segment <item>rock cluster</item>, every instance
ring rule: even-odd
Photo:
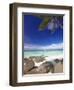
[[[49,71],[53,72],[54,68],[54,66],[51,62],[47,61],[43,63],[38,67],[37,71],[40,73],[48,73]]]
[[[42,54],[42,56],[30,56],[29,59],[33,60],[37,63],[42,62],[46,59],[45,58]]]
[[[63,59],[59,60],[60,59],[55,59],[52,61],[48,61],[42,62],[46,59],[43,57],[30,57],[28,58],[24,58],[24,74],[35,74],[48,73],[50,72],[53,73],[63,72]],[[43,63],[38,66],[35,66],[35,61],[36,63],[43,62]]]

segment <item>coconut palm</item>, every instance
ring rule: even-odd
[[[39,30],[42,31],[47,27],[49,31],[50,29],[51,32],[55,32],[55,31],[59,26],[62,30],[63,28],[63,23],[60,22],[61,19],[62,21],[63,15],[55,15],[57,16],[53,15],[48,16],[40,15],[36,15],[37,17],[42,19],[42,21],[39,26]]]

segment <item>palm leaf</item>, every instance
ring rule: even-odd
[[[48,26],[48,22],[49,24],[53,18],[57,18],[55,19],[60,20],[62,19],[62,15],[60,16],[56,15],[58,16],[52,16],[54,15],[50,16],[38,15],[33,15],[41,19],[43,19],[38,28],[40,28],[38,29],[42,31]],[[58,25],[62,30],[63,26],[62,24],[58,24]],[[53,28],[55,29],[51,30],[52,33],[57,29]]]
[[[43,19],[41,24],[39,26],[39,30],[44,30],[47,26],[50,21],[51,21],[51,17],[47,17]]]

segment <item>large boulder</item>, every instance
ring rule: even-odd
[[[25,73],[26,74],[38,74],[37,69],[37,67],[33,67],[33,68]]]
[[[52,62],[47,61],[43,63],[38,67],[37,72],[42,73],[47,73],[51,71],[53,74],[54,70],[54,64],[53,66]]]
[[[24,58],[24,73],[25,73],[32,69],[35,65],[34,61],[26,58],[25,60]]]

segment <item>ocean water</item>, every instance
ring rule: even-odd
[[[63,56],[63,50],[24,50],[24,58],[27,57],[27,58],[31,56],[49,56],[47,57],[52,56],[59,56],[59,55]]]

